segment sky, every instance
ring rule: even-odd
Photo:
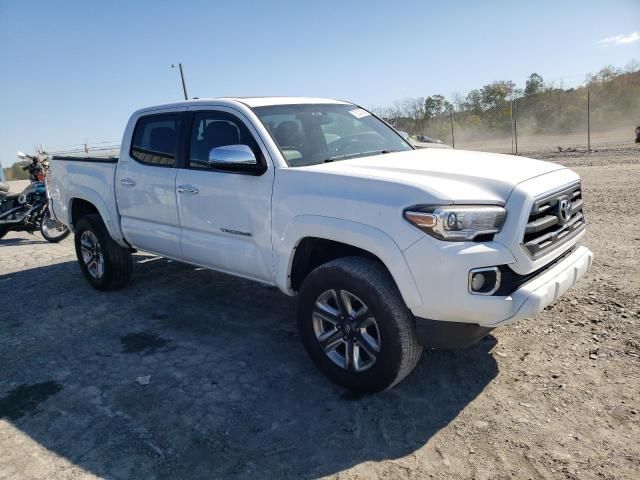
[[[512,80],[521,87],[531,72],[571,87],[583,82],[586,74],[609,64],[620,67],[640,57],[640,0],[486,1],[367,0],[317,1],[159,1],[64,1],[0,0],[0,161],[6,167],[14,162],[17,149],[29,152],[42,143],[50,152],[83,143],[119,142],[130,113],[139,108],[183,99],[179,73],[171,64],[183,62],[189,97],[272,95],[322,96],[349,100],[370,108],[384,106],[407,97],[462,94],[496,80]]]

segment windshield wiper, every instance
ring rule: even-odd
[[[368,156],[376,154],[385,154],[397,152],[397,150],[390,150],[384,149],[386,150],[377,150],[365,152],[362,152],[351,154],[342,155],[338,156],[330,157],[324,160],[324,163],[329,163],[337,160],[341,160],[358,157]]]

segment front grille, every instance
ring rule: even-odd
[[[506,296],[510,295],[525,284],[559,263],[575,251],[576,246],[573,246],[553,261],[534,271],[527,274],[521,275],[512,270],[509,265],[502,265],[498,266],[501,273],[501,281],[499,289],[492,294],[495,296]]]
[[[530,256],[535,259],[544,255],[573,238],[584,229],[586,224],[583,212],[582,192],[580,183],[576,183],[568,188],[546,195],[534,202],[525,229],[523,240],[523,246]]]

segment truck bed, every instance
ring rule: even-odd
[[[64,156],[52,156],[50,163],[50,167],[48,175],[48,184],[51,194],[51,199],[54,215],[64,224],[73,226],[72,209],[72,199],[80,199],[89,202],[97,208],[104,219],[118,219],[118,212],[115,197],[115,180],[118,157]],[[119,226],[107,220],[107,227],[114,239],[122,238]]]

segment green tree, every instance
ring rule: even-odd
[[[526,81],[524,92],[524,96],[530,96],[535,95],[543,91],[545,87],[543,77],[536,73],[532,73]]]
[[[482,96],[480,90],[474,89],[467,94],[465,104],[465,109],[474,112],[475,114],[479,114],[483,111],[482,104]]]
[[[441,114],[445,110],[445,106],[447,102],[444,96],[437,94],[438,95],[429,96],[425,101],[425,107],[424,107],[426,119],[430,120],[435,118]]]
[[[503,107],[503,106],[509,99],[516,85],[511,81],[496,81],[484,86],[480,91],[481,99],[484,110],[495,110]]]

